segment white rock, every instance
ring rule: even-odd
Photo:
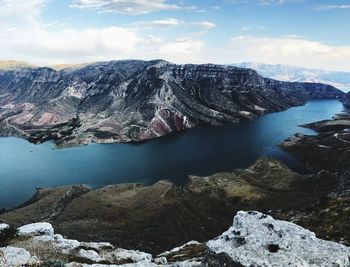
[[[92,250],[79,249],[78,256],[82,258],[92,260],[90,261],[96,262],[96,263],[101,261],[104,260],[96,251]]]
[[[19,235],[25,236],[36,235],[42,235],[53,236],[54,234],[54,230],[53,226],[49,223],[43,222],[39,222],[41,223],[36,223],[25,225],[19,228],[18,227]]]
[[[78,248],[81,244],[79,241],[71,239],[65,239],[62,235],[58,234],[54,234],[56,235],[48,236],[38,236],[34,237],[34,240],[45,242],[49,242],[56,248],[60,250],[64,254],[70,254],[74,249]]]
[[[224,253],[231,257],[233,261],[238,262],[245,266],[293,266],[298,267],[305,266],[312,267],[331,266],[346,267],[350,266],[349,258],[350,256],[350,249],[337,243],[323,240],[316,238],[314,233],[290,222],[275,220],[270,216],[257,212],[246,212],[240,211],[234,218],[232,227],[214,240],[207,242],[207,246],[215,253]]]
[[[28,265],[31,266],[36,266],[40,263],[39,259],[35,256],[32,256],[28,262]]]
[[[185,261],[173,263],[169,266],[174,267],[196,267],[203,266],[200,261],[197,261],[187,260]]]
[[[112,252],[113,256],[119,260],[125,259],[129,259],[136,263],[139,262],[143,261],[147,261],[151,262],[153,258],[151,254],[146,253],[138,251],[130,250],[129,250],[118,248]]]
[[[165,257],[158,257],[154,259],[154,262],[157,264],[167,264],[168,262],[167,263],[167,258]]]
[[[0,226],[0,231],[5,230],[3,229],[9,228],[9,225],[4,223],[1,223]]]
[[[31,257],[30,253],[26,250],[22,248],[20,248],[8,246],[9,247],[6,247],[0,248],[0,258],[1,267],[14,267],[21,266],[27,264],[28,264],[31,259]]]

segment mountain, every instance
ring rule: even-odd
[[[250,63],[247,62],[243,63],[237,63],[232,65],[239,67],[255,69],[258,73],[264,77],[285,81],[294,82],[307,82],[322,83],[331,85],[337,88],[346,92],[350,91],[350,72],[346,72],[332,71],[316,69],[311,69],[293,66],[280,64],[274,65],[270,64],[256,63]]]
[[[147,140],[201,124],[210,125],[219,125],[225,123],[234,123],[246,120],[251,120],[264,113],[279,111],[301,104],[310,99],[341,98],[346,94],[329,85],[310,83],[292,83],[263,78],[255,70],[228,66],[207,64],[203,65],[178,65],[160,60],[147,61],[128,60],[96,63],[80,67],[64,69],[59,71],[49,68],[28,68],[0,71],[0,134],[21,136],[35,143],[51,139],[55,140],[57,144],[84,144],[92,141],[99,142],[123,142]]]

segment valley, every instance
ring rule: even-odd
[[[281,247],[292,241],[299,250],[303,245],[302,236],[312,247],[302,260],[314,264],[320,259],[309,255],[321,255],[325,245],[338,256],[322,258],[324,262],[342,261],[340,266],[347,266],[349,258],[350,230],[346,220],[349,216],[349,140],[350,115],[346,109],[348,101],[346,94],[329,85],[306,83],[291,83],[262,78],[253,70],[215,65],[175,65],[162,61],[121,61],[95,64],[61,71],[34,68],[0,72],[1,132],[0,146],[8,141],[13,152],[4,150],[1,161],[12,160],[22,161],[15,175],[24,174],[21,181],[8,179],[3,196],[18,200],[15,191],[9,191],[12,183],[21,195],[30,193],[36,187],[36,192],[30,199],[14,208],[3,209],[0,213],[0,226],[29,229],[27,233],[6,240],[6,247],[0,249],[6,260],[37,262],[38,248],[46,244],[51,248],[39,257],[49,261],[52,256],[59,262],[68,262],[65,266],[90,266],[85,264],[127,264],[145,266],[188,264],[192,266],[221,266],[225,263],[234,266],[262,261],[270,264]],[[252,228],[248,228],[246,237],[241,231],[244,223],[258,225],[266,219],[257,233],[263,235],[272,229],[279,239],[268,245],[260,244],[263,254],[253,259],[249,255],[252,242],[248,235]],[[40,168],[56,165],[57,171],[51,169],[36,181],[33,175],[23,179],[27,174],[40,174]],[[282,250],[294,264],[298,264],[299,258],[286,248]],[[95,171],[99,167],[112,175],[105,179]],[[61,170],[69,170],[64,181],[55,178]],[[135,158],[132,149],[139,153],[145,148],[144,160]],[[19,150],[28,147],[22,160],[14,149],[18,146]],[[79,151],[95,162],[77,163],[83,158]],[[50,157],[66,155],[60,165]],[[9,163],[10,169],[2,168],[2,173],[13,173],[14,163]],[[77,146],[92,142],[121,144]],[[122,165],[131,159],[135,162],[118,173]],[[232,224],[232,217],[235,213],[232,234],[225,232]],[[299,233],[295,240],[289,236],[288,231]],[[143,163],[148,160],[153,169],[149,171]],[[27,258],[18,258],[11,253],[22,253]],[[125,154],[116,153],[116,148],[125,149]],[[162,160],[153,158],[157,150]],[[93,154],[99,150],[106,158]],[[263,237],[267,240],[273,235],[269,233]],[[119,180],[130,175],[131,180]],[[314,234],[296,225],[312,230]],[[108,149],[119,157],[114,158]],[[23,250],[16,252],[12,246]],[[108,170],[107,165],[117,167]],[[275,220],[286,220],[296,224]]]

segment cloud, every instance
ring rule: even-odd
[[[78,29],[64,23],[56,21],[41,23],[41,16],[46,4],[51,0],[29,0],[25,1],[17,0],[0,0],[1,7],[0,14],[0,59],[7,59],[24,60],[35,64],[46,65],[61,63],[74,63],[104,60],[136,58],[143,59],[163,58],[177,62],[194,60],[202,48],[203,42],[194,38],[185,37],[181,38],[174,37],[164,40],[156,35],[146,35],[140,26],[149,27],[170,27],[179,25],[204,29],[210,29],[216,25],[206,21],[189,23],[175,19],[169,19],[154,21],[140,22],[138,27],[134,25]],[[153,1],[133,1],[146,4]]]
[[[134,26],[138,28],[147,28],[151,29],[156,28],[173,28],[171,27],[181,26],[193,28],[198,28],[204,30],[209,30],[217,26],[216,25],[216,24],[212,22],[208,21],[192,22],[188,22],[181,20],[180,20],[173,18],[170,18],[161,20],[145,21],[140,21],[133,23],[133,27]]]
[[[242,28],[241,26],[241,31],[244,32],[248,31],[252,29],[250,26],[243,26]]]
[[[165,43],[160,46],[158,51],[156,54],[155,58],[164,58],[173,62],[184,63],[191,63],[196,62],[203,52],[203,48],[204,44],[202,41],[196,40],[189,38],[179,38],[177,40]]]
[[[350,5],[322,5],[317,8],[318,11],[337,10],[343,10],[350,9]]]
[[[87,9],[95,9],[101,12],[108,12],[125,14],[130,15],[138,15],[168,10],[168,11],[181,10],[196,10],[196,6],[187,6],[183,5],[171,4],[166,0],[75,0],[71,5],[72,8]]]
[[[273,4],[281,5],[286,3],[290,3],[297,2],[295,3],[301,2],[299,3],[307,1],[305,0],[258,0],[260,5],[275,5]]]
[[[0,28],[9,25],[13,27],[18,26],[23,26],[28,27],[33,26],[38,24],[38,18],[40,17],[42,10],[45,6],[49,0],[29,0],[25,1],[19,0],[0,0]]]
[[[177,19],[172,18],[168,18],[168,19],[161,20],[147,21],[140,21],[133,24],[134,26],[142,28],[169,28],[181,25],[184,22]]]
[[[202,40],[200,35],[175,36],[162,39],[156,29],[146,34],[143,27],[151,27],[155,29],[162,27],[185,27],[202,30],[203,33],[213,28],[215,24],[209,21],[190,22],[172,18],[159,20],[139,22],[133,25],[78,29],[61,22],[49,22],[41,23],[41,15],[46,5],[49,0],[30,0],[26,1],[14,0],[0,0],[1,7],[0,12],[0,59],[6,59],[25,60],[37,64],[45,65],[59,63],[74,63],[129,58],[146,59],[162,58],[177,63],[205,63],[209,62],[227,64],[242,61],[256,61],[274,64],[279,63],[329,69],[350,71],[350,46],[334,46],[314,41],[308,40],[301,36],[293,35],[285,35],[277,38],[241,35],[233,37],[217,47],[211,46]],[[135,2],[149,3],[140,1]]]
[[[250,61],[255,61],[276,64],[281,63],[285,64],[298,65],[306,67],[314,67],[327,69],[342,70],[350,71],[350,46],[332,46],[298,37],[294,36],[275,38],[264,37],[244,36],[235,36],[230,40],[225,51],[220,51],[216,53],[215,57],[223,63],[228,63],[229,59],[233,62]]]
[[[262,5],[279,4],[282,4],[286,2],[286,0],[259,0],[259,3]]]
[[[111,58],[124,58],[132,54],[136,46],[141,40],[137,33],[129,29],[118,27],[109,27],[105,28],[94,28],[82,30],[73,29],[50,31],[45,28],[38,28],[13,31],[6,34],[6,44],[0,44],[0,54],[3,59],[4,56],[18,59],[23,59],[36,62],[39,60],[42,63],[59,61],[66,62],[78,62]]]
[[[200,28],[204,30],[208,30],[212,29],[216,27],[216,24],[208,21],[201,21],[203,22],[198,22],[190,23],[187,25]]]

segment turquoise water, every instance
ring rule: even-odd
[[[55,149],[51,141],[40,145],[33,145],[24,140],[16,138],[0,138],[0,208],[7,208],[16,206],[31,197],[37,187],[48,187],[73,184],[87,184],[94,187],[118,183],[138,182],[150,185],[161,179],[167,179],[179,184],[185,183],[187,175],[208,175],[221,171],[228,171],[237,168],[245,168],[255,162],[257,158],[263,155],[276,157],[296,170],[300,170],[300,166],[294,158],[278,149],[276,145],[294,133],[298,132],[313,134],[311,130],[297,127],[301,124],[330,118],[343,110],[342,104],[335,100],[309,101],[306,105],[282,112],[265,115],[250,123],[244,123],[237,125],[226,125],[219,127],[199,127],[177,134],[140,144],[110,144],[106,145],[92,144],[87,146],[63,149]]]

